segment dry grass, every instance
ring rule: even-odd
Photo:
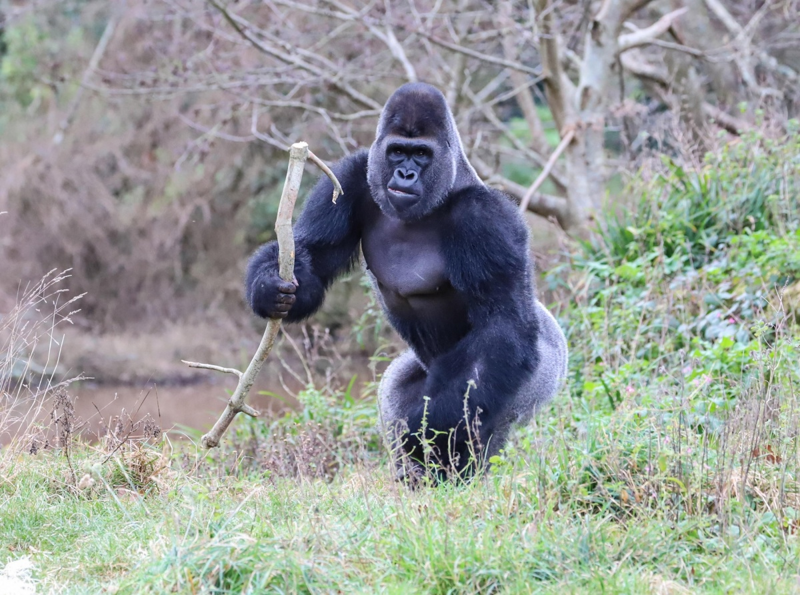
[[[0,438],[19,440],[43,415],[46,402],[57,392],[81,377],[75,377],[63,379],[58,377],[63,345],[62,326],[71,322],[78,309],[78,302],[82,296],[69,297],[63,285],[69,277],[69,270],[59,273],[54,270],[46,274],[40,281],[21,290],[16,303],[7,314],[0,316]]]
[[[99,482],[108,489],[129,489],[138,493],[148,491],[169,468],[169,449],[158,424],[149,415],[135,420],[128,411],[114,416],[105,423],[98,444],[90,446],[82,440],[80,434],[88,421],[77,417],[69,387],[85,377],[63,375],[61,357],[64,344],[64,326],[71,323],[82,295],[70,298],[64,286],[70,271],[59,273],[51,271],[40,282],[21,291],[17,303],[0,321],[0,452],[0,481],[13,486],[17,457],[23,453],[34,456],[52,453],[66,461],[66,468],[51,477],[52,482],[71,493],[86,495]],[[91,452],[93,461],[87,469],[86,452]],[[154,451],[152,445],[165,445],[164,452]],[[82,467],[77,466],[75,450],[83,461]]]

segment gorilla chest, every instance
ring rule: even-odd
[[[362,235],[362,248],[368,269],[389,313],[405,318],[412,317],[444,322],[466,316],[463,300],[447,278],[446,263],[441,244],[441,222],[405,222],[378,215],[367,227]]]

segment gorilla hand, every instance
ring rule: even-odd
[[[297,279],[297,269],[295,277],[292,282],[285,281],[279,275],[277,242],[273,241],[262,246],[254,255],[249,262],[246,274],[246,298],[255,314],[263,318],[286,319],[297,300],[297,289],[299,285]]]
[[[250,300],[253,311],[259,316],[263,318],[283,319],[287,317],[290,310],[295,303],[298,284],[296,279],[292,282],[285,281],[277,275],[265,271],[253,285]]]
[[[258,249],[250,260],[247,268],[245,284],[245,297],[256,315],[266,318],[284,319],[288,322],[296,322],[309,316],[321,305],[326,287],[325,283],[313,269],[309,253],[303,244],[303,236],[298,236],[295,255],[294,280],[288,283],[279,277],[278,252],[277,242],[271,242]],[[325,263],[321,258],[318,263],[318,268]]]

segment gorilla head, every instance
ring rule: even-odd
[[[424,217],[443,203],[448,194],[467,186],[483,184],[466,158],[453,117],[443,95],[435,87],[422,83],[408,83],[394,92],[383,109],[376,133],[376,139],[369,151],[368,181],[373,198],[387,215],[405,220],[414,220]]]

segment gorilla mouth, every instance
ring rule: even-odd
[[[397,189],[388,186],[389,193],[390,192],[396,196],[402,198],[417,198],[417,194],[407,192]]]

